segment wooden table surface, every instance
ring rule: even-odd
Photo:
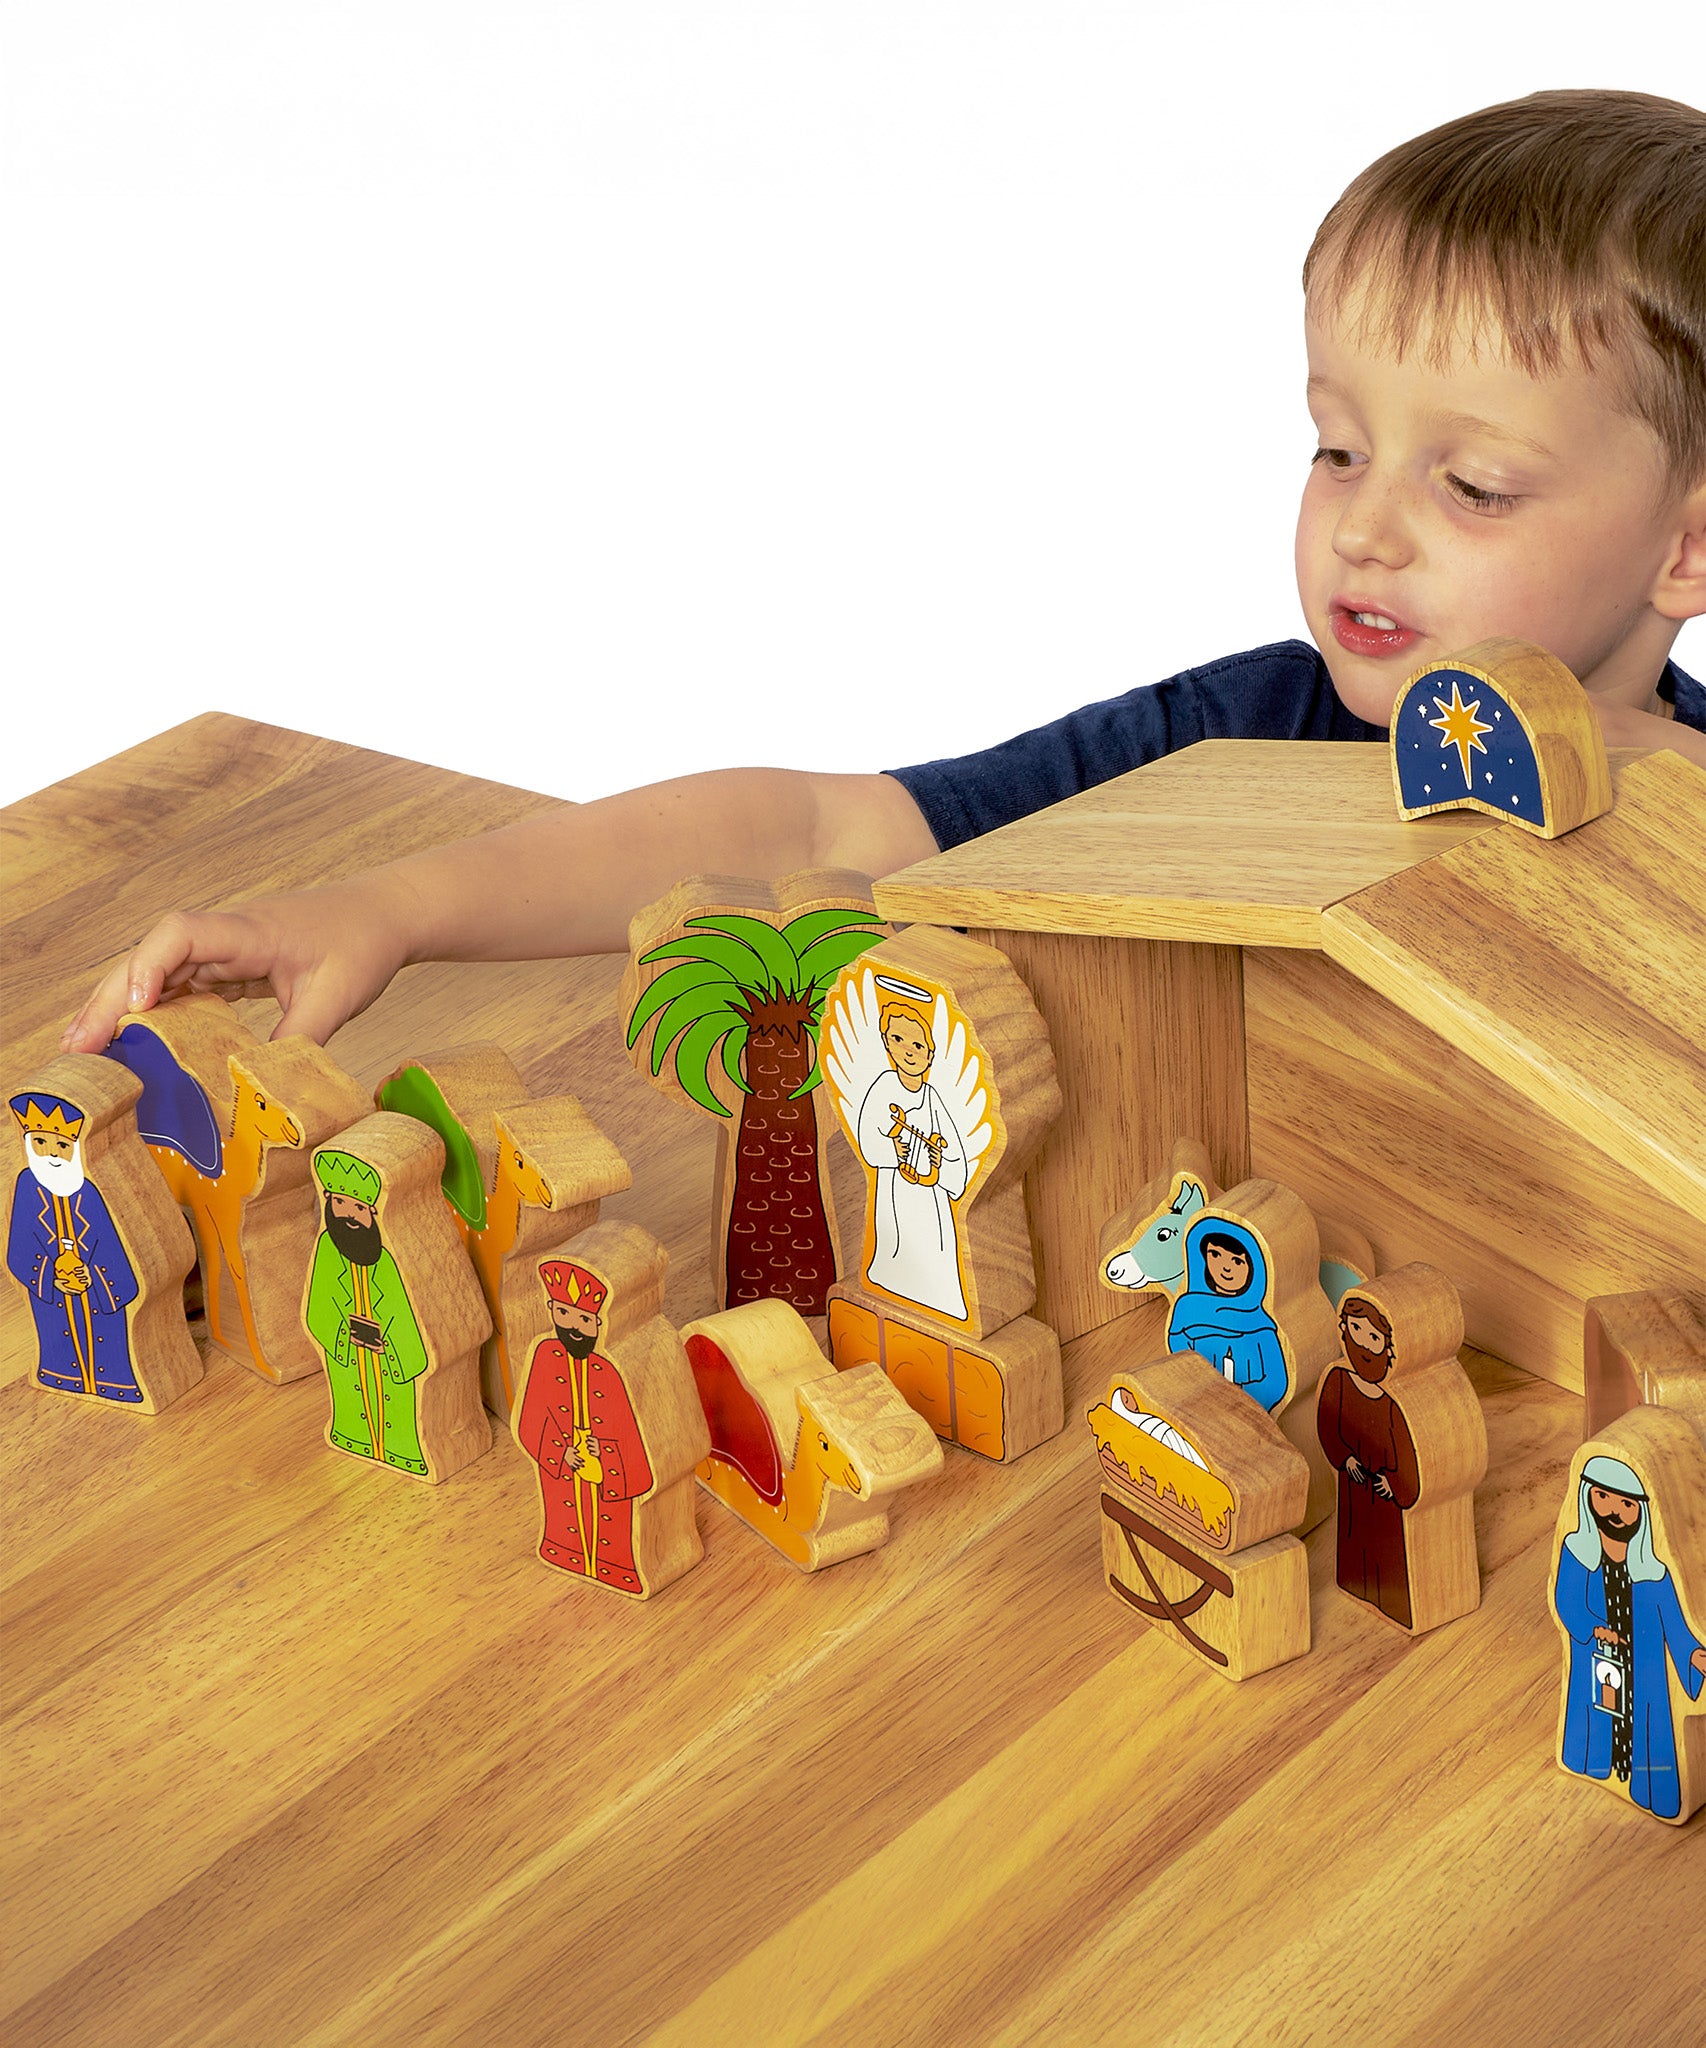
[[[951,1449],[942,1479],[900,1500],[885,1550],[805,1578],[701,1494],[704,1564],[644,1606],[564,1583],[534,1556],[534,1476],[510,1440],[438,1490],[386,1479],[325,1447],[321,1385],[268,1386],[227,1361],[158,1419],[83,1407],[29,1385],[29,1318],[9,1288],[0,1338],[4,1552],[4,2039],[7,2044],[574,2044],[991,2043],[1697,2041],[1706,2023],[1706,1821],[1666,1828],[1553,1766],[1560,1655],[1544,1592],[1578,1401],[1484,1355],[1466,1357],[1486,1407],[1492,1465],[1476,1500],[1485,1596],[1478,1614],[1413,1644],[1335,1592],[1330,1524],[1309,1537],[1315,1644],[1309,1657],[1234,1687],[1135,1622],[1100,1582],[1095,1449],[1081,1416],[1127,1348],[1156,1349],[1156,1316],[1128,1317],[1069,1346],[1067,1430],[1009,1469]],[[288,732],[209,714],[5,813],[7,1093],[46,1056],[98,968],[163,909],[312,881],[522,814],[544,799]],[[411,969],[333,1047],[365,1084],[412,1052],[495,1037],[536,1089],[573,1089],[630,1158],[636,1186],[605,1211],[645,1222],[671,1250],[670,1315],[705,1311],[710,1133],[633,1077],[613,1023],[617,960]]]

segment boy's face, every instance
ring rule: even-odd
[[[1561,659],[1589,689],[1648,710],[1677,625],[1650,602],[1682,531],[1678,500],[1667,488],[1659,443],[1646,424],[1617,409],[1607,372],[1572,367],[1539,381],[1499,354],[1456,346],[1442,368],[1431,367],[1424,348],[1413,347],[1403,360],[1353,336],[1359,296],[1353,291],[1336,317],[1317,307],[1306,321],[1311,407],[1321,448],[1304,489],[1296,540],[1297,581],[1308,625],[1343,703],[1374,725],[1387,725],[1398,689],[1416,669],[1497,634],[1533,641]]]

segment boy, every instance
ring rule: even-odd
[[[1401,683],[1416,668],[1496,633],[1534,640],[1562,658],[1590,691],[1611,745],[1671,746],[1706,766],[1706,692],[1667,660],[1681,622],[1706,612],[1706,113],[1639,94],[1556,91],[1481,111],[1390,152],[1355,181],[1321,226],[1304,267],[1310,399],[1319,434],[1297,526],[1297,581],[1314,647],[1293,641],[1234,656],[1096,706],[978,755],[865,776],[740,769],[693,776],[558,810],[319,891],[260,899],[235,911],[169,915],[104,979],[62,1041],[69,1051],[104,1048],[120,1015],[186,986],[278,996],[281,1030],[324,1040],[412,960],[551,957],[625,949],[631,912],[703,867],[768,877],[823,864],[880,876],[1206,736],[1380,740]]]

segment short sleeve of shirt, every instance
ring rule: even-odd
[[[1673,706],[1676,723],[1706,731],[1706,686],[1668,662],[1658,685],[1658,695]]]
[[[1333,691],[1326,666],[1312,645],[1294,640],[1245,651],[1088,706],[980,752],[887,771],[913,795],[941,849],[962,843],[1206,738],[1384,740],[1385,733],[1346,710]]]
[[[1292,640],[1243,652],[1091,705],[980,752],[886,771],[908,788],[941,848],[957,845],[1204,739],[1232,738],[1385,741],[1386,732],[1349,712],[1336,697],[1325,662],[1310,643]],[[1706,731],[1706,687],[1669,662],[1656,687],[1680,724]]]

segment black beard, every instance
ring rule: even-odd
[[[1633,1521],[1625,1523],[1610,1515],[1602,1514],[1589,1501],[1589,1512],[1603,1536],[1622,1542],[1629,1541],[1640,1529],[1641,1517],[1639,1509]]]
[[[370,1268],[378,1263],[383,1248],[377,1220],[366,1224],[335,1214],[328,1197],[324,1219],[325,1229],[335,1248],[352,1264]]]
[[[567,1352],[576,1359],[583,1360],[591,1355],[597,1343],[597,1333],[567,1328],[559,1322],[556,1326],[558,1337]]]

